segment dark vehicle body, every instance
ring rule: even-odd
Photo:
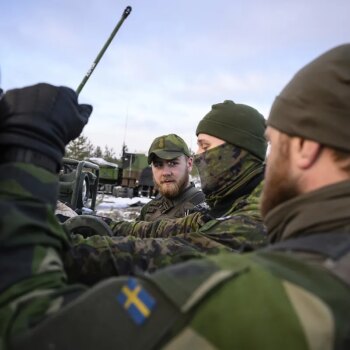
[[[100,170],[98,165],[88,161],[80,161],[68,158],[64,158],[62,167],[59,176],[59,200],[74,210],[78,212],[82,210],[82,208],[87,208],[93,210],[95,209]]]
[[[124,152],[122,159],[119,165],[115,163],[108,162],[101,158],[89,158],[89,161],[98,165],[100,169],[99,184],[99,190],[105,193],[110,193],[117,197],[127,197],[131,198],[137,196],[145,196],[149,197],[152,195],[153,187],[153,181],[151,169],[148,164],[146,155],[141,153],[132,153]],[[142,175],[148,172],[148,176]]]

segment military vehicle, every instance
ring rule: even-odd
[[[93,211],[95,209],[97,192],[99,180],[99,174],[100,170],[98,165],[88,161],[80,161],[68,158],[64,158],[62,167],[59,173],[59,200],[80,214],[85,207]]]
[[[146,166],[141,172],[140,177],[139,175],[138,192],[138,196],[143,197],[149,197],[156,196],[158,191],[154,188],[154,184],[152,170],[151,166]]]
[[[148,166],[147,159],[146,155],[141,153],[135,153],[123,152],[122,159],[122,175],[121,179],[120,186],[114,189],[113,194],[118,197],[129,197],[138,196],[139,178],[141,173],[144,168]]]
[[[112,194],[117,197],[127,197],[131,198],[137,196],[145,196],[150,197],[153,193],[153,187],[154,187],[151,169],[147,162],[147,158],[145,154],[141,153],[135,153],[123,152],[122,158],[120,164],[113,163],[105,161],[103,158],[90,158],[87,160],[99,166],[99,183],[98,187],[99,191],[103,191],[105,193]]]
[[[100,170],[99,175],[99,181],[98,190],[105,193],[112,193],[115,186],[120,186],[121,182],[122,174],[123,170],[121,166],[115,163],[109,162],[101,158],[96,157],[88,158],[88,161],[98,165]]]

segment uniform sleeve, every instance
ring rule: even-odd
[[[151,222],[140,221],[136,222],[128,222],[124,221],[112,222],[110,225],[115,236],[131,236],[141,238],[164,238],[173,236],[184,233],[198,231],[200,227],[204,224],[203,219],[203,215],[200,213],[194,213],[183,218],[175,219],[164,219]]]
[[[134,275],[138,273],[151,272],[163,267],[195,258],[201,258],[206,254],[215,254],[222,250],[229,250],[220,244],[199,233],[190,233],[164,239],[154,238],[148,238],[142,239],[130,236],[124,237],[93,236],[88,238],[78,235],[73,235],[72,242],[72,246],[69,252],[65,257],[65,266],[70,280],[80,282],[91,285],[104,278],[113,276],[124,275]]]
[[[261,217],[259,205],[262,188],[262,182],[251,194],[244,197],[234,204],[229,212],[223,217],[209,221],[199,229],[200,232],[210,238],[239,252],[255,250],[266,245],[267,243],[267,235],[266,228]]]
[[[48,317],[52,308],[58,309],[69,300],[74,298],[85,288],[74,286],[68,286],[62,260],[62,252],[68,248],[69,241],[54,215],[57,191],[57,177],[49,172],[29,164],[13,163],[0,166],[0,226],[1,230],[0,243],[0,349],[6,342],[6,337],[20,333]]]
[[[145,219],[145,215],[147,211],[148,205],[148,203],[146,203],[141,209],[140,215],[134,220],[137,222],[146,220]]]

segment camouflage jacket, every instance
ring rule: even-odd
[[[140,237],[130,236],[120,236],[112,237],[96,235],[85,239],[82,235],[72,235],[72,245],[64,260],[69,279],[79,281],[90,285],[106,277],[125,274],[133,275],[140,271],[154,272],[158,268],[183,261],[195,257],[201,257],[205,254],[213,254],[223,250],[238,252],[254,250],[265,245],[267,241],[265,227],[262,222],[259,212],[259,199],[263,184],[261,182],[251,193],[237,199],[224,216],[205,222],[205,214],[195,213],[181,219],[169,220],[159,220],[153,223],[138,222],[130,224],[130,226],[140,225],[156,231],[149,236]]]
[[[259,201],[263,185],[261,181],[251,192],[235,199],[226,205],[226,211],[219,217],[214,217],[207,213],[196,212],[183,218],[168,220],[158,220],[154,222],[129,222],[121,221],[112,223],[111,227],[115,234],[119,236],[132,236],[142,238],[163,238],[191,232],[199,232],[206,235],[215,241],[237,250],[252,250],[266,244],[266,230],[263,224],[259,209]]]
[[[349,349],[350,339],[350,287],[333,272],[341,265],[349,270],[349,249],[338,249],[333,239],[327,242],[337,253],[337,258],[322,257],[316,265],[313,259],[292,251],[264,250],[242,255],[222,253],[165,268],[150,276],[111,278],[89,289],[81,285],[68,283],[61,259],[68,240],[54,216],[55,196],[55,176],[29,165],[0,166],[0,225],[1,229],[0,282],[0,349],[85,349],[152,349],[156,348],[173,349],[296,349],[300,350]],[[343,220],[336,230],[348,232],[349,221]]]
[[[169,199],[165,197],[160,195],[142,207],[140,215],[137,219],[137,221],[147,221],[149,222],[161,219],[166,219],[180,218],[185,216],[188,211],[193,209],[197,205],[205,201],[205,197],[203,192],[196,188],[194,184],[190,184],[190,186],[183,191],[179,196],[173,199]]]

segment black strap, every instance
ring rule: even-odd
[[[27,149],[15,147],[2,147],[1,150],[0,163],[18,162],[29,163],[45,169],[53,173],[58,173],[59,169],[59,165],[49,157],[43,154],[30,149]]]
[[[178,205],[183,203],[187,201],[192,195],[194,197],[189,200],[192,204],[199,204],[197,203],[193,203],[193,198],[195,198],[196,197],[198,193],[202,195],[204,201],[204,193],[196,188],[194,184],[192,182],[189,187],[184,190],[180,196],[178,201],[175,199],[173,200],[174,206],[178,206]]]
[[[334,232],[332,233],[324,233],[312,234],[288,240],[274,244],[263,249],[268,251],[281,250],[301,251],[305,252],[316,253],[330,258],[336,261],[350,251],[350,232]]]
[[[198,191],[193,197],[191,200],[192,204],[197,205],[199,205],[205,201],[205,196],[203,192],[202,191]]]
[[[180,196],[177,201],[176,199],[170,200],[164,197],[162,203],[156,206],[160,208],[161,213],[164,214],[170,211],[170,210],[183,204],[187,201],[194,205],[196,205],[204,201],[205,198],[204,193],[196,188],[192,182],[189,187],[185,189],[185,190]]]

